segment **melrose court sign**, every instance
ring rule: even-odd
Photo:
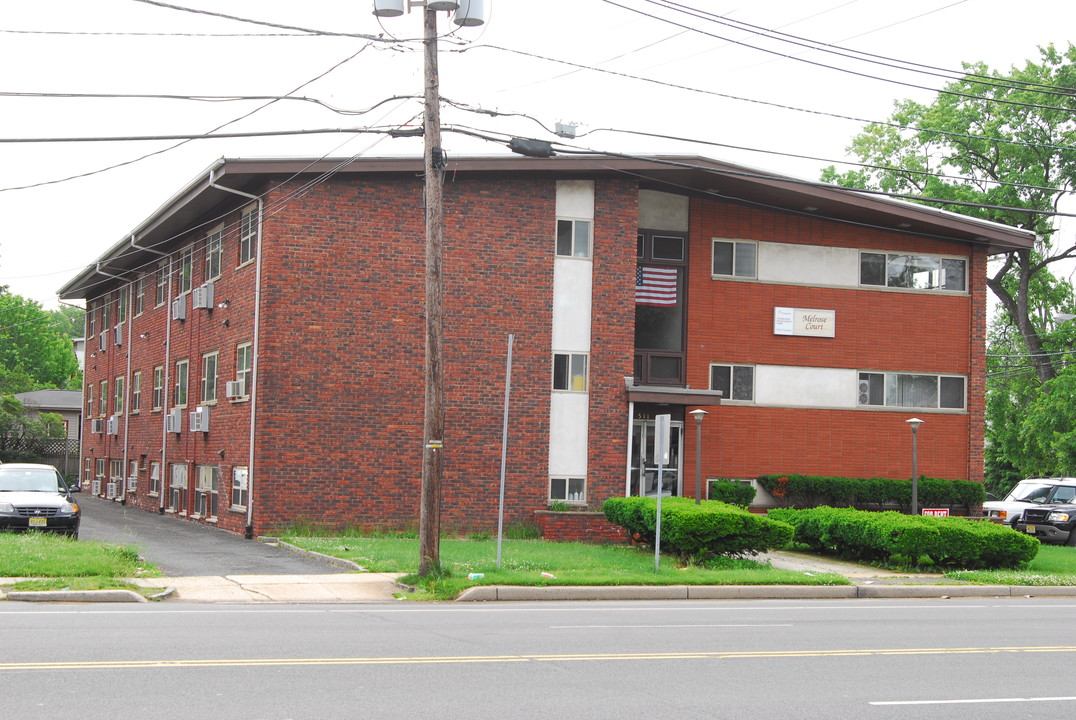
[[[774,334],[779,335],[805,336],[816,337],[835,337],[835,310],[830,310],[774,307]]]

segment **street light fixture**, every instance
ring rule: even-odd
[[[923,420],[916,418],[911,418],[906,421],[912,430],[912,488],[911,515],[918,515],[918,483],[917,454],[917,431]]]
[[[696,423],[696,460],[695,465],[696,469],[695,500],[697,505],[701,504],[701,426],[703,418],[710,413],[700,408],[689,412],[695,419]]]

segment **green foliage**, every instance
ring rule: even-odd
[[[795,527],[794,541],[803,543],[813,550],[869,562],[890,562],[897,556],[905,558],[913,565],[927,557],[937,567],[968,568],[1014,568],[1023,566],[1034,558],[1039,548],[1039,540],[1001,525],[958,517],[941,518],[904,515],[893,511],[873,512],[823,506],[805,510],[779,509],[769,511],[771,517]]]
[[[754,501],[756,490],[752,485],[729,480],[716,480],[710,482],[709,499],[718,501],[746,508]]]
[[[822,504],[831,506],[878,510],[894,505],[903,508],[911,508],[911,481],[882,478],[853,478],[788,474],[761,475],[757,480],[760,485],[786,506],[809,507]],[[981,504],[985,498],[984,486],[978,482],[920,477],[918,484],[918,505],[925,507],[973,507]]]
[[[65,428],[62,417],[54,413],[45,413],[37,414],[28,412],[19,400],[10,395],[0,396],[0,462],[38,462],[43,452],[43,443],[51,439],[64,438]]]
[[[0,394],[10,394],[48,388],[81,389],[81,375],[70,339],[54,327],[52,316],[37,303],[2,290],[0,294]]]
[[[689,498],[670,497],[662,500],[662,548],[685,558],[697,558],[718,555],[738,556],[755,554],[774,548],[785,547],[791,539],[792,532],[790,527],[732,505],[712,500],[697,504]],[[611,498],[604,503],[603,510],[609,521],[626,529],[631,537],[641,542],[654,543],[656,531],[657,503],[653,498],[628,497],[624,498]]]

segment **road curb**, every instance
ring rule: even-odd
[[[71,590],[49,591],[11,591],[6,594],[6,599],[12,601],[35,602],[129,602],[150,602],[144,596],[134,591],[121,589],[107,589],[105,590]]]
[[[283,541],[278,538],[269,536],[260,536],[257,541],[270,545],[278,546],[296,554],[320,561],[334,566],[340,568],[358,572],[368,572],[366,568],[352,561],[305,549]]]

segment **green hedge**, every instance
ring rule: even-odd
[[[880,510],[893,505],[906,509],[911,507],[911,481],[885,478],[857,478],[783,474],[762,475],[757,479],[760,486],[786,507],[811,507],[822,505],[841,507],[853,507],[866,510]],[[959,506],[970,508],[981,504],[985,499],[985,491],[981,482],[920,477],[918,481],[918,506],[923,507],[939,507],[948,508]]]
[[[756,554],[774,548],[786,547],[792,538],[793,531],[791,526],[722,502],[710,500],[697,505],[689,498],[670,497],[662,499],[662,549],[685,557],[715,555],[739,556]],[[626,529],[629,535],[637,541],[650,544],[654,542],[656,519],[656,500],[652,498],[619,497],[608,499],[603,505],[603,511],[610,522]]]
[[[756,491],[753,485],[731,480],[714,480],[710,482],[709,499],[747,508],[754,500]]]
[[[850,559],[870,561],[888,561],[895,555],[903,556],[916,565],[925,555],[938,567],[980,569],[1019,567],[1034,558],[1040,545],[1038,540],[1002,525],[959,517],[929,517],[905,515],[894,511],[876,512],[823,506],[804,510],[773,509],[768,516],[795,527],[795,541],[803,543],[815,551],[836,554]]]

